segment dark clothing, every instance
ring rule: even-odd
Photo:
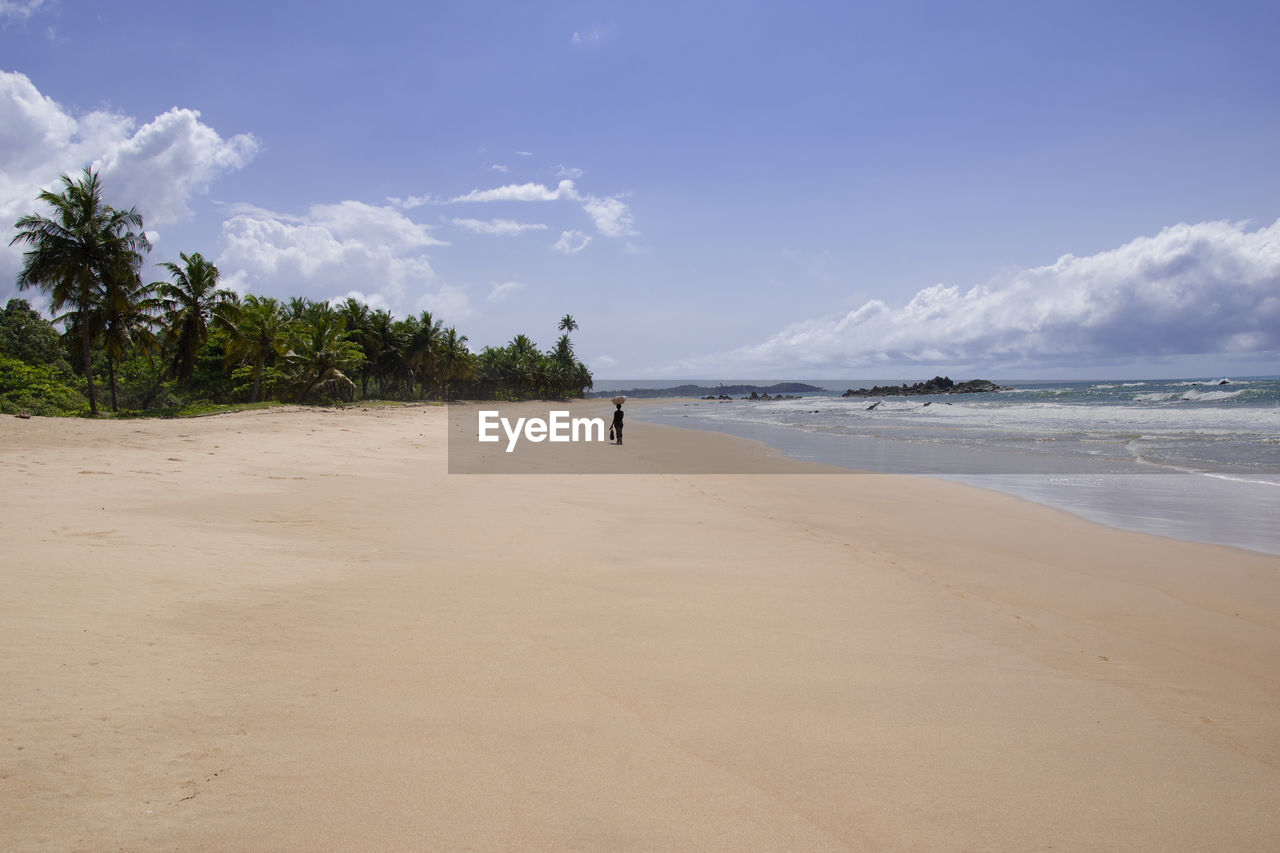
[[[624,413],[619,406],[613,414],[613,419],[611,429],[611,436],[616,432],[616,440],[618,444],[622,444],[622,437]]]

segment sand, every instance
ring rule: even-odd
[[[604,454],[626,454],[635,475],[447,475],[442,407],[259,411],[189,420],[100,421],[0,418],[0,848],[20,850],[191,849],[616,850],[1275,850],[1280,819],[1280,558],[1111,530],[1011,497],[918,478],[813,472],[750,442],[629,422],[626,447],[582,447],[585,470]],[[664,454],[724,454],[777,475],[645,475]]]

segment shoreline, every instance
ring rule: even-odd
[[[863,455],[905,470],[878,470],[874,473],[924,477],[941,482],[954,482],[1019,498],[1038,505],[1055,508],[1109,528],[1156,535],[1173,540],[1231,547],[1274,556],[1280,555],[1280,534],[1270,522],[1280,510],[1280,489],[1273,484],[1205,473],[1175,472],[1120,474],[1089,470],[1090,460],[1080,460],[1079,469],[1036,473],[999,470],[1005,462],[1000,451],[990,451],[978,470],[990,466],[992,473],[959,473],[920,467],[915,454],[947,463],[953,450],[939,451],[885,438],[875,438],[853,446],[840,436],[800,432],[766,424],[719,423],[711,424],[691,419],[687,426],[676,423],[676,414],[666,411],[650,422],[764,442],[789,458],[870,474],[855,461]],[[677,398],[656,399],[653,408],[670,408],[691,402]],[[868,453],[867,444],[877,445],[877,453]],[[977,451],[965,450],[976,459]]]
[[[624,453],[637,476],[448,475],[444,407],[268,410],[170,421],[0,420],[5,601],[0,603],[0,729],[4,730],[0,844],[21,848],[354,847],[464,849],[991,849],[1266,850],[1280,831],[1280,721],[1280,561],[1266,555],[1115,530],[1000,493],[910,476],[646,474],[656,455],[723,456],[740,467],[806,468],[762,444],[629,421],[628,444],[583,453],[583,466]]]

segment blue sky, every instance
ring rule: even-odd
[[[111,204],[138,207],[156,238],[153,262],[200,250],[239,291],[337,300],[353,294],[400,316],[427,308],[482,347],[523,332],[549,347],[560,315],[575,314],[577,350],[600,378],[751,378],[1104,377],[1280,373],[1280,55],[1273,47],[1280,11],[1274,3],[567,3],[93,2],[0,0],[0,229],[34,208],[35,193],[89,163],[102,170]],[[9,298],[21,257],[0,250],[0,300]]]

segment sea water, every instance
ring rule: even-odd
[[[766,442],[790,456],[865,471],[933,476],[1006,492],[1120,528],[1280,554],[1280,377],[1096,382],[1009,382],[1010,390],[986,393],[903,397],[840,397],[842,389],[872,384],[817,382],[825,391],[787,400],[747,401],[684,400],[634,412],[635,419],[719,431]]]

